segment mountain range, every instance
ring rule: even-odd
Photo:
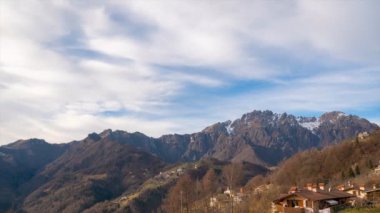
[[[152,138],[140,133],[130,133],[122,131],[116,131],[106,130],[99,134],[93,133],[87,137],[100,141],[109,140],[116,141],[127,144],[156,155],[161,159],[167,162],[172,163],[180,161],[196,161],[202,158],[214,158],[225,161],[245,161],[266,166],[275,165],[282,160],[287,158],[300,151],[314,147],[320,147],[336,143],[344,139],[350,138],[361,132],[366,131],[370,132],[377,128],[377,125],[357,116],[347,115],[341,112],[331,112],[323,114],[320,118],[312,117],[298,117],[284,113],[282,114],[277,114],[270,111],[253,111],[253,112],[245,114],[240,118],[233,121],[227,121],[214,124],[197,133],[180,135],[178,134],[167,135],[157,138]]]
[[[268,111],[252,111],[233,121],[227,121],[214,124],[197,133],[164,135],[158,138],[153,138],[138,132],[133,133],[117,130],[106,130],[100,133],[91,133],[85,139],[64,144],[50,144],[41,139],[20,140],[0,147],[0,211],[15,210],[30,212],[79,212],[88,209],[95,204],[124,194],[133,193],[143,182],[176,163],[185,162],[194,162],[202,159],[213,158],[221,161],[240,162],[248,162],[255,165],[268,168],[274,166],[298,152],[315,147],[324,147],[355,136],[361,132],[372,132],[379,127],[375,124],[371,123],[367,120],[353,115],[347,115],[341,112],[332,112],[326,113],[319,117],[298,117],[284,113],[279,114]]]

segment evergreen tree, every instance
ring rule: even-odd
[[[355,174],[352,168],[350,167],[348,171],[348,177],[355,177]]]
[[[370,158],[367,162],[367,166],[369,169],[373,169],[374,167],[373,163],[371,159]]]
[[[355,173],[356,175],[360,175],[360,170],[358,165],[356,165],[355,168]]]
[[[341,173],[341,179],[344,180],[346,178],[345,173],[343,170]]]

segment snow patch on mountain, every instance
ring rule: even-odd
[[[190,138],[190,143],[194,143],[195,141],[194,137],[192,135]]]
[[[228,134],[229,135],[233,134],[234,130],[234,127],[232,127],[232,122],[230,121],[228,121],[228,125],[225,127]]]
[[[301,126],[312,131],[320,126],[321,122],[319,121],[315,121],[313,122],[309,122],[299,123]]]
[[[297,117],[297,119],[296,119],[301,126],[313,132],[314,132],[316,128],[317,128],[321,125],[321,121],[318,119],[314,117]]]
[[[339,112],[337,116],[337,120],[338,119],[341,117],[346,116],[346,114],[342,112]]]

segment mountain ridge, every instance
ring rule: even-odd
[[[258,163],[266,166],[273,165],[297,152],[313,147],[322,147],[354,136],[361,132],[370,131],[379,128],[376,124],[372,123],[365,119],[354,115],[348,115],[342,112],[336,111],[328,112],[323,114],[319,117],[312,117],[296,116],[285,113],[274,113],[268,110],[263,111],[256,110],[244,114],[239,118],[216,123],[206,127],[199,132],[188,134],[166,134],[156,138],[148,136],[140,132],[135,132],[131,133],[126,131],[107,129],[99,133],[91,133],[83,140],[90,139],[96,141],[106,138],[128,144],[158,156],[165,161],[169,162],[186,161],[195,161],[205,157],[214,157],[220,160],[247,161],[254,163]],[[278,156],[276,159],[263,159],[260,153],[271,153]],[[22,140],[1,147],[9,147],[13,144],[20,144]],[[70,144],[78,141],[72,141],[64,144]]]
[[[301,151],[316,147],[322,147],[334,144],[343,139],[351,138],[364,131],[372,132],[380,127],[362,118],[337,112],[326,113],[319,117],[299,117],[285,113],[278,114],[267,110],[247,113],[232,121],[219,122],[206,127],[202,131],[190,134],[169,134],[156,138],[151,137],[139,132],[130,133],[125,131],[107,129],[99,133],[91,133],[84,139],[63,144],[50,144],[41,139],[20,140],[0,147],[0,175],[0,183],[3,188],[0,192],[0,210],[12,208],[12,203],[18,203],[14,208],[35,211],[42,211],[46,208],[50,208],[56,211],[66,210],[81,211],[99,202],[116,197],[122,193],[134,190],[146,179],[156,174],[167,165],[182,162],[194,162],[204,159],[214,159],[227,162],[247,162],[267,168],[277,164],[282,161]],[[67,195],[65,191],[79,195],[86,194],[85,198],[76,200]],[[65,198],[62,202],[52,199],[57,197]],[[116,175],[120,168],[124,168],[120,175]],[[128,164],[129,160],[137,165]],[[35,167],[33,162],[40,162]],[[42,161],[34,161],[41,157]],[[132,181],[123,182],[127,179]],[[143,159],[150,159],[149,162]]]

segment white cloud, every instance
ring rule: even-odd
[[[380,5],[378,1],[288,1],[284,2],[260,1],[221,1],[217,3],[209,1],[115,1],[104,4],[89,2],[55,1],[2,1],[0,7],[0,109],[0,143],[7,143],[19,138],[42,137],[56,143],[82,137],[89,132],[110,128],[140,131],[156,136],[172,131],[187,132],[198,130],[214,121],[233,118],[254,108],[281,111],[317,111],[373,107],[379,105],[379,45],[380,31],[375,20],[379,19],[378,10]],[[172,102],[176,100],[184,101],[195,87],[216,91],[230,87],[242,80],[253,80],[269,81],[276,86],[252,91],[241,90],[235,97],[191,97],[195,100],[185,100],[191,105]],[[354,68],[335,70],[306,70],[297,71],[297,79],[290,78],[296,71],[280,66],[285,63],[272,57],[270,52],[280,51],[282,55],[293,59],[292,63],[308,61],[328,64],[353,64]],[[101,114],[108,111],[126,111],[124,115],[107,117]],[[170,71],[164,71],[159,65],[170,67]],[[183,115],[192,113],[192,119]],[[80,55],[74,51],[85,51]],[[99,56],[93,57],[91,51]]]

